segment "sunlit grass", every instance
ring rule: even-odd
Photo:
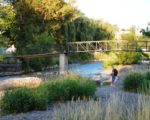
[[[122,93],[120,94],[113,94],[107,102],[103,102],[100,100],[96,101],[92,100],[88,101],[80,101],[80,100],[75,102],[73,101],[66,104],[61,105],[60,108],[56,108],[54,112],[54,120],[149,120],[150,118],[150,97],[143,96],[139,95],[136,100],[136,97],[133,97],[133,98],[127,95],[121,95]]]
[[[42,80],[36,77],[23,77],[21,78],[10,78],[7,80],[0,81],[0,90],[5,90],[19,88],[23,87],[32,88],[38,87],[42,82]]]

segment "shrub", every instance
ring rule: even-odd
[[[124,84],[124,89],[127,90],[131,91],[140,92],[147,94],[149,94],[150,92],[150,71],[148,71],[145,73],[133,72],[125,76],[124,82],[123,86]]]
[[[142,93],[150,95],[150,81],[149,81],[145,79],[144,79],[140,86],[138,90],[138,92],[142,92]]]
[[[1,108],[4,113],[13,113],[26,112],[31,110],[32,108],[33,99],[32,98],[32,94],[31,90],[27,89],[17,89],[19,90],[7,91],[2,99]]]
[[[63,101],[70,100],[73,98],[74,99],[88,97],[86,98],[93,96],[96,89],[96,83],[93,81],[87,80],[83,78],[76,76],[65,76],[67,77],[61,78],[63,79],[57,78],[60,80],[51,81],[43,83],[39,88],[40,89],[41,89],[48,93],[48,96],[49,102]]]
[[[144,75],[146,80],[149,80],[150,82],[150,71],[147,71]]]
[[[77,92],[79,96],[76,96],[81,98],[85,97],[86,98],[93,97],[94,94],[96,90],[96,83],[93,81],[88,80],[84,79],[86,80],[78,81],[79,85],[78,91]]]
[[[71,100],[73,96],[74,100],[75,99],[80,95],[78,95],[79,93],[78,92],[80,88],[79,87],[79,83],[78,82],[80,81],[74,80],[65,80],[64,83],[65,88],[68,90],[68,100]]]
[[[106,61],[105,59],[103,66],[106,68],[108,68],[112,66],[113,65],[117,64],[116,61],[116,59],[107,59]]]
[[[150,71],[145,71],[147,72],[143,73],[144,79],[140,87],[139,91],[142,92],[147,93],[145,94],[150,93],[149,89],[150,91]]]
[[[117,59],[116,63],[117,62],[119,64],[125,65],[130,64],[134,64],[138,62],[142,57],[142,53],[138,52],[123,52],[121,53],[116,53]]]
[[[124,82],[123,85],[124,85],[124,89],[126,90],[133,91],[137,92],[138,90],[141,86],[144,80],[144,76],[139,72],[133,72],[131,73],[126,75],[123,82]]]
[[[33,110],[41,110],[46,109],[47,105],[47,100],[46,96],[42,93],[38,91],[30,89],[24,88],[20,88],[22,89],[11,90],[13,91],[7,91],[1,101],[1,109],[4,115],[5,114],[12,113],[16,113],[25,112]]]
[[[95,92],[96,88],[96,83],[87,79],[82,78],[78,76],[71,75],[68,76],[56,78],[59,80],[49,81],[42,84],[37,88],[35,89],[23,88],[12,90],[7,91],[1,101],[1,109],[4,114],[15,113],[25,112],[35,110],[43,110],[47,108],[48,102],[55,102],[71,100],[73,97],[73,99],[84,98],[88,98],[93,96]]]
[[[83,61],[92,60],[94,57],[94,55],[90,53],[73,53],[75,54],[71,54],[69,57],[70,61],[75,62]]]
[[[47,93],[42,91],[43,90],[36,89],[35,88],[33,92],[32,90],[33,103],[32,108],[32,110],[45,110],[47,108],[48,102],[48,94]]]

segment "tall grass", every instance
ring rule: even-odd
[[[150,97],[140,96],[136,97],[134,96],[133,98],[128,95],[121,93],[122,94],[113,94],[107,102],[105,103],[100,100],[96,101],[92,100],[88,101],[80,101],[80,100],[75,102],[73,101],[66,104],[60,106],[60,108],[55,108],[54,113],[54,120],[150,120]]]
[[[34,110],[44,110],[46,109],[48,104],[48,100],[46,94],[40,91],[37,91],[35,88],[34,92],[32,89],[26,88],[19,88],[21,89],[12,90],[5,92],[5,94],[1,101],[0,102],[1,113],[4,114],[15,113],[26,112]]]
[[[150,84],[150,71],[138,72],[133,71],[133,72],[128,73],[124,78],[123,82],[123,86],[125,90],[135,92],[143,92],[149,94]]]
[[[93,97],[96,90],[96,84],[95,82],[85,78],[75,75],[68,75],[64,76],[61,76],[54,80],[41,83],[38,87],[34,88],[23,88],[8,90],[5,92],[0,102],[0,106],[3,114],[15,113],[26,112],[34,110],[45,110],[47,107],[48,103],[63,102],[73,99],[76,100],[77,98],[81,98],[81,99]]]
[[[83,78],[77,75],[71,74],[73,75],[69,75],[61,76],[57,77],[56,79],[52,81],[48,81],[42,84],[37,88],[40,89],[48,93],[49,98],[49,102],[63,101],[70,100],[73,98],[73,99],[82,98],[86,97],[87,98],[94,96],[96,89],[96,84],[95,82],[85,78]]]

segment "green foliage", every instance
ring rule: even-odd
[[[143,73],[142,75],[140,72],[133,72],[128,74],[127,74],[124,79],[123,84],[125,90],[137,92],[140,88],[143,83],[144,79]]]
[[[150,28],[150,24],[149,22],[146,28],[141,30],[142,34],[147,37],[149,38],[150,37],[150,33],[149,26]]]
[[[101,40],[108,39],[106,40],[113,39],[114,37],[115,27],[110,24],[104,22],[99,20],[100,21],[96,20],[93,20],[83,16],[80,17],[72,22],[67,24],[68,25],[63,26],[63,29],[61,29],[62,33],[66,36],[64,36],[66,41],[86,41]]]
[[[40,58],[35,58],[37,59],[31,59],[28,64],[29,65],[29,69],[33,69],[35,71],[41,71],[42,69],[42,63]]]
[[[126,30],[129,32],[127,33],[121,34],[121,39],[124,40],[137,40],[138,37],[135,32],[136,32],[136,27],[135,26],[131,26],[130,29]]]
[[[142,55],[142,53],[138,52],[122,52],[120,53],[116,53],[117,59],[116,63],[124,65],[130,64],[134,64],[137,63],[140,59],[141,61]]]
[[[122,34],[121,37],[122,40],[136,40],[136,35],[132,33],[125,33],[127,34]]]
[[[102,65],[106,68],[112,67],[111,66],[116,64],[116,60],[114,59],[106,59],[105,61],[104,59],[104,64]]]
[[[69,76],[67,76],[63,78],[60,78],[60,80],[57,80],[53,82],[54,81],[47,82],[43,84],[38,88],[41,89],[48,93],[48,98],[49,102],[64,101],[73,99],[82,98],[80,99],[84,98],[88,98],[93,96],[96,89],[96,85],[94,81],[87,80],[83,78],[75,76],[71,77]]]
[[[19,53],[19,50],[21,54],[28,54],[32,53],[30,51],[38,53],[45,52],[44,49],[47,52],[51,51],[51,48],[54,43],[62,43],[60,42],[64,40],[59,38],[61,38],[61,36],[58,31],[59,30],[61,29],[62,25],[74,19],[76,14],[76,10],[70,5],[66,3],[62,0],[49,0],[51,1],[43,0],[39,1],[35,0],[19,0],[14,7],[16,11],[16,23],[13,28],[12,30],[12,34],[14,39],[13,41],[17,49]]]
[[[149,81],[150,81],[150,71],[146,71],[148,72],[144,73],[145,79]]]
[[[3,113],[4,114],[15,113],[26,112],[34,110],[44,110],[47,108],[48,102],[52,103],[53,102],[67,101],[68,100],[82,98],[80,99],[86,98],[93,97],[96,89],[96,83],[93,81],[88,80],[75,75],[71,75],[67,76],[64,77],[62,76],[53,81],[49,81],[42,84],[37,88],[31,89],[27,88],[23,88],[12,90],[6,91],[3,98],[2,98],[0,106]]]
[[[38,72],[36,71],[41,71],[42,70],[48,66],[55,65],[59,63],[55,60],[55,62],[51,57],[47,57],[45,58],[36,58],[28,60],[24,60],[22,64],[23,71],[24,69],[26,73],[27,72],[33,71],[31,70]]]
[[[0,30],[3,31],[4,31],[11,27],[11,25],[14,21],[13,22],[15,15],[15,11],[14,11],[12,6],[11,5],[8,5],[0,7],[0,11],[1,15],[0,20]]]
[[[46,93],[42,93],[44,92],[38,89],[32,89],[35,91],[32,91],[33,102],[32,105],[32,110],[45,110],[47,108],[48,102],[48,94]]]
[[[5,92],[5,94],[1,101],[1,109],[3,113],[3,114],[16,113],[25,112],[33,110],[42,110],[46,109],[47,105],[48,101],[47,103],[47,98],[46,94],[36,90],[32,91],[32,89],[22,88],[19,89]]]
[[[123,86],[124,84],[124,89],[129,91],[140,92],[147,94],[150,94],[150,90],[149,92],[150,86],[150,71],[146,71],[145,73],[135,72],[133,72],[125,76]]]
[[[150,71],[145,71],[147,72],[143,73],[144,77],[144,81],[142,83],[140,87],[140,90],[138,91],[148,94],[150,94]]]
[[[116,30],[116,26],[114,26],[101,20],[93,20],[86,17],[70,4],[73,4],[70,2],[66,2],[63,0],[20,0],[18,1],[13,1],[13,7],[9,5],[5,7],[0,8],[0,12],[3,12],[3,17],[0,18],[0,26],[1,30],[4,34],[0,35],[0,44],[4,44],[9,45],[14,44],[16,48],[16,55],[23,55],[44,53],[48,53],[54,51],[64,51],[66,48],[66,42],[79,41],[102,40],[107,39],[113,39],[115,30]],[[47,60],[34,60],[28,64],[31,64],[32,69],[39,70],[45,65]],[[81,54],[76,56],[81,60],[83,59],[87,60],[92,58],[92,55],[85,55]]]
[[[11,57],[12,55],[13,54],[4,53],[2,54],[0,54],[0,64],[2,62],[5,57]]]
[[[72,63],[73,62],[85,61],[92,60],[94,58],[93,54],[89,53],[73,53],[69,55],[69,59]]]
[[[105,54],[106,55],[104,59],[104,65],[103,63],[104,67],[110,67],[112,65],[119,65],[119,64],[123,65],[127,65],[134,64],[138,63],[138,61],[144,58],[147,58],[148,56],[148,55],[141,52],[115,52],[117,53]]]
[[[1,13],[0,20],[0,45],[4,47],[8,47],[10,43],[9,42],[11,36],[10,35],[10,30],[13,25],[15,21],[15,9],[14,11],[13,6],[9,5],[5,5],[7,6],[1,6],[0,9],[0,15]]]

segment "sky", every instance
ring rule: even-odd
[[[147,23],[150,22],[150,0],[76,0],[76,5],[77,9],[78,9],[88,17],[91,18],[97,19],[101,19],[112,24],[114,24],[118,25],[119,28],[128,28],[133,25],[134,25],[141,28],[146,27]]]

